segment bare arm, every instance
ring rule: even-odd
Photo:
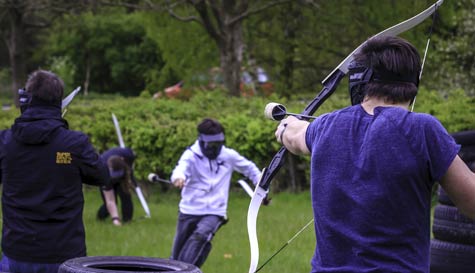
[[[305,141],[307,127],[309,126],[309,122],[295,118],[292,115],[281,121],[275,132],[275,136],[278,142],[282,144],[292,153],[298,155],[311,154],[306,144],[306,139]]]
[[[450,198],[463,214],[475,220],[475,175],[466,165],[458,155],[456,157],[449,167],[446,173],[440,182],[441,185]]]
[[[121,225],[118,215],[118,211],[116,202],[115,197],[114,190],[112,189],[110,190],[104,190],[103,192],[105,199],[107,209],[110,215],[113,220],[113,224],[117,226]]]

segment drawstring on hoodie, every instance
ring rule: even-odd
[[[217,174],[219,172],[220,166],[225,164],[225,162],[223,161],[219,161],[215,160],[216,162],[217,168],[215,172]],[[188,151],[189,150],[196,156],[200,159],[203,160],[205,156],[203,156],[197,153],[190,148],[192,147],[187,147]],[[208,159],[208,163],[210,171],[211,172],[213,172],[213,167],[212,162],[213,160],[206,158]]]
[[[219,172],[220,166],[225,164],[225,162],[223,161],[219,161],[215,160],[216,162],[217,168],[215,172],[217,174]],[[212,160],[210,159],[208,159],[209,167],[211,172],[213,172],[213,167]]]

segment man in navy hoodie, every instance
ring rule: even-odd
[[[3,217],[2,238],[3,266],[9,266],[9,272],[56,272],[63,261],[76,257],[86,256],[85,233],[82,217],[84,201],[82,190],[82,183],[101,186],[110,182],[107,168],[94,149],[86,135],[81,132],[69,130],[67,121],[61,117],[61,107],[64,85],[59,77],[49,71],[37,70],[29,76],[21,102],[21,115],[15,121],[11,128],[0,132],[0,181],[3,185],[2,196],[2,207]],[[7,271],[5,267],[1,271]]]

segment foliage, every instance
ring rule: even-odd
[[[94,6],[57,3],[65,13],[61,20],[54,20],[53,26],[28,34],[28,39],[36,42],[27,49],[35,49],[35,59],[26,54],[29,69],[40,67],[50,69],[62,76],[69,85],[77,86],[87,82],[90,71],[90,89],[98,93],[120,92],[125,95],[139,95],[143,90],[152,94],[183,79],[189,87],[195,78],[219,64],[218,47],[201,25],[195,22],[189,23],[174,19],[162,10],[144,11],[131,8],[138,1],[130,1],[127,8],[110,7],[99,0]],[[259,65],[268,72],[278,94],[282,96],[291,97],[297,94],[320,88],[320,83],[344,57],[366,38],[398,22],[411,16],[433,4],[434,0],[411,0],[389,1],[383,5],[377,0],[356,1],[337,0],[333,1],[291,1],[248,16],[244,22],[244,56],[246,68],[251,72]],[[473,14],[474,0],[446,1],[439,9],[424,70],[424,77],[432,80],[424,82],[428,88],[447,94],[448,90],[463,89],[470,95],[474,94],[472,81],[473,59],[471,47],[473,43]],[[430,19],[402,35],[416,45],[422,55],[432,23]],[[179,10],[174,10],[180,14],[189,14],[195,12],[191,6],[181,5]],[[7,58],[8,53],[5,46],[0,46],[0,53]],[[45,29],[47,34],[38,40],[38,35],[45,34]],[[6,62],[0,62],[0,66],[5,66]]]
[[[449,6],[441,9],[442,17],[442,21],[440,25],[439,35],[435,36],[436,45],[434,59],[435,72],[433,86],[440,86],[440,91],[446,94],[447,90],[451,90],[460,88],[465,90],[470,95],[475,95],[474,81],[475,75],[475,55],[473,49],[473,45],[475,42],[475,16],[473,12],[475,8],[475,0],[462,0],[460,1],[447,1],[443,4]],[[443,67],[437,67],[441,65],[442,63]]]
[[[254,61],[268,71],[280,96],[290,96],[294,94],[320,88],[320,82],[350,53],[367,38],[403,20],[407,19],[430,6],[433,1],[422,0],[416,1],[411,0],[387,1],[383,6],[379,0],[366,0],[363,5],[360,1],[334,0],[336,1],[321,1],[316,5],[310,5],[302,6],[300,1],[291,1],[283,6],[268,10],[251,18],[246,24],[246,55],[249,62]],[[431,20],[426,21],[402,35],[423,52]]]
[[[58,60],[63,61],[62,65],[68,65],[74,78],[74,82],[78,85],[89,80],[89,85],[92,90],[103,93],[112,93],[119,92],[125,95],[137,95],[146,88],[147,84],[153,84],[155,76],[159,75],[163,65],[159,47],[147,36],[139,13],[126,14],[118,10],[105,10],[100,15],[89,12],[78,15],[66,15],[52,28],[42,44],[42,48],[37,53],[37,58],[50,57],[43,61],[50,62],[52,68],[57,68]],[[147,88],[155,88],[153,85]]]
[[[449,132],[455,132],[469,130],[475,130],[475,121],[473,118],[475,114],[475,110],[473,106],[475,102],[474,98],[467,96],[463,90],[459,89],[450,92],[448,96],[446,97],[441,96],[438,91],[421,90],[415,104],[415,111],[420,111],[431,114],[437,117]]]
[[[19,116],[20,112],[18,108],[17,110],[14,106],[7,110],[2,110],[0,116],[0,130],[2,130],[10,128],[13,123],[15,118]]]
[[[12,95],[11,90],[11,81],[10,77],[11,77],[9,69],[6,68],[2,69],[0,67],[0,98],[2,101],[3,103],[3,99],[10,98],[11,98]]]
[[[118,144],[117,138],[111,117],[111,112],[116,115],[120,123],[125,144],[137,152],[136,173],[139,179],[145,179],[149,172],[156,172],[161,176],[167,178],[184,150],[196,140],[197,135],[196,126],[205,117],[217,118],[224,125],[226,136],[226,145],[236,150],[262,168],[268,165],[280,146],[275,140],[274,133],[277,122],[264,119],[263,110],[268,102],[275,101],[286,105],[288,112],[299,113],[309,102],[312,97],[293,99],[281,98],[275,95],[269,98],[252,97],[248,98],[227,97],[222,90],[197,92],[187,101],[163,98],[156,100],[144,96],[131,98],[114,95],[101,96],[95,95],[88,96],[78,95],[70,106],[65,117],[68,121],[71,129],[83,131],[89,135],[93,144],[100,153]],[[438,91],[421,88],[415,104],[415,111],[433,114],[451,132],[475,129],[474,110],[472,106],[475,100],[468,96],[461,90],[454,90],[449,97],[442,96]],[[275,179],[272,190],[279,191],[289,187],[289,168],[297,168],[297,172],[301,174],[299,190],[308,188],[308,157],[294,157],[295,165],[285,167]],[[335,110],[349,105],[347,92],[343,85],[321,106],[316,115]],[[19,111],[14,108],[0,115],[0,128],[5,129],[10,127]]]
[[[203,28],[196,23],[190,23],[182,22],[164,15],[164,13],[150,12],[143,14],[143,20],[144,26],[147,32],[147,36],[155,42],[161,50],[161,54],[164,61],[164,66],[161,73],[154,80],[157,87],[163,88],[177,83],[179,81],[184,79],[187,84],[195,75],[219,64],[217,48],[215,44],[209,37]]]

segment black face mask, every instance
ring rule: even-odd
[[[208,158],[212,160],[217,158],[225,142],[221,141],[208,142],[202,141],[200,139],[199,144],[200,148],[202,153]]]
[[[349,90],[350,98],[352,105],[360,104],[363,100],[365,96],[364,87],[373,77],[373,70],[370,68],[365,66],[357,62],[353,61],[348,65],[349,85]]]

